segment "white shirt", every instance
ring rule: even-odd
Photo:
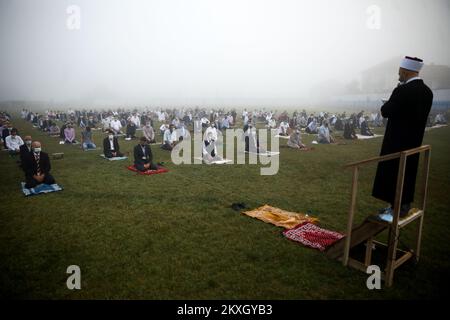
[[[205,131],[205,136],[208,137],[210,133],[211,135],[211,139],[215,141],[217,140],[218,136],[217,129],[214,127],[208,127]]]
[[[6,145],[9,150],[19,150],[20,146],[24,144],[24,143],[20,136],[16,135],[14,139],[12,135],[10,135],[6,137],[5,140]]]
[[[111,128],[116,131],[120,131],[120,130],[122,127],[121,122],[118,120],[112,120],[110,124]]]
[[[112,139],[109,139],[110,144],[110,148],[111,150],[115,150],[114,145],[114,139],[110,140]]]
[[[140,128],[140,120],[139,116],[135,115],[137,116],[132,116],[130,117],[130,121],[135,124],[137,128]]]
[[[166,129],[164,133],[164,139],[163,137],[164,143],[172,143],[172,135],[170,131],[170,129]]]

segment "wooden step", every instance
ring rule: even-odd
[[[352,229],[352,232],[350,248],[352,248],[357,245],[375,236],[387,228],[387,225],[374,222],[367,219],[358,226]],[[325,252],[326,256],[332,259],[338,259],[344,254],[345,242],[346,237],[344,237],[338,241],[327,249]]]

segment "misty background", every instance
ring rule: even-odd
[[[121,0],[0,0],[0,101],[45,101],[52,105],[66,105],[92,107],[101,106],[284,106],[346,105],[379,100],[389,94],[396,85],[398,68],[401,57],[407,55],[421,57],[424,61],[423,78],[435,91],[438,102],[450,100],[450,0],[444,0],[333,0]],[[74,11],[67,12],[70,5],[79,8],[79,20],[74,20]]]

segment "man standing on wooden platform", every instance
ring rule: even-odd
[[[381,108],[381,113],[383,117],[388,119],[380,155],[390,154],[414,148],[421,146],[428,117],[432,104],[433,94],[429,87],[424,84],[423,80],[419,78],[419,72],[423,65],[423,60],[406,56],[401,62],[399,72],[399,85],[394,90],[390,98]],[[393,212],[399,163],[399,159],[380,162],[377,169],[372,194],[375,198],[388,202],[390,206],[380,211],[380,218],[389,222],[393,220]],[[407,158],[401,205],[400,217],[407,216],[414,198],[415,185],[419,158],[419,153]]]

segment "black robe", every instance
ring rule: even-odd
[[[424,84],[422,80],[417,79],[396,88],[393,92],[389,100],[381,108],[381,113],[384,118],[388,118],[384,137],[380,155],[384,155],[398,152],[414,148],[421,146],[428,115],[432,106],[433,94],[429,87]],[[377,169],[372,194],[376,198],[393,204],[395,199],[396,185],[398,171],[399,159],[386,161],[380,162]],[[402,197],[402,204],[411,203],[414,198],[415,186],[417,171],[419,160],[419,154],[408,156],[406,166],[403,192]]]

